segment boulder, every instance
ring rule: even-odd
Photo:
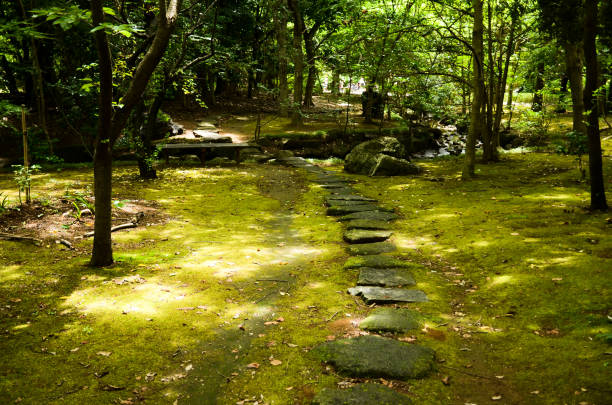
[[[346,157],[344,170],[350,173],[365,174],[370,176],[381,175],[401,175],[414,174],[420,171],[418,167],[407,160],[402,158],[405,156],[405,149],[397,139],[392,137],[383,137],[358,144]]]

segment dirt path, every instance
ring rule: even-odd
[[[281,207],[274,216],[263,223],[265,243],[274,245],[272,261],[260,263],[261,269],[257,281],[262,286],[256,296],[247,296],[241,295],[234,301],[245,306],[252,304],[251,310],[233,315],[243,320],[237,328],[231,329],[220,326],[216,332],[216,339],[205,343],[190,357],[197,356],[198,360],[190,362],[193,368],[202,371],[190,375],[182,387],[181,404],[209,404],[226,403],[226,390],[239,370],[245,366],[245,358],[253,348],[253,340],[264,335],[271,321],[282,323],[282,319],[274,315],[279,309],[278,302],[280,298],[291,292],[295,285],[295,274],[305,266],[308,260],[308,255],[304,248],[304,243],[293,224],[293,205],[303,191],[302,179],[293,171],[280,167],[270,168],[269,176],[260,180],[258,187],[261,194],[279,201]],[[233,286],[239,291],[242,289],[239,283]],[[279,263],[284,264],[281,271],[278,267]]]

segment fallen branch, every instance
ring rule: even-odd
[[[28,242],[32,243],[38,246],[42,245],[42,240],[36,238],[24,236],[15,235],[4,233],[0,233],[0,239],[9,241]]]
[[[68,249],[73,250],[74,250],[74,248],[70,242],[64,239],[60,239],[56,240],[57,245],[58,244],[61,244],[67,247]]]
[[[111,228],[111,232],[113,232],[124,229],[137,227],[138,224],[134,222],[128,222],[130,223],[126,223],[115,226]],[[94,236],[94,230],[83,235],[83,237],[90,237]]]

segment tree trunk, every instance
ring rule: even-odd
[[[313,94],[317,73],[315,62],[315,51],[314,38],[319,27],[319,23],[315,23],[312,28],[306,31],[304,35],[304,41],[306,53],[306,58],[308,69],[308,73],[304,95],[303,105],[306,107],[310,107],[314,106],[313,99]]]
[[[335,69],[332,72],[332,80],[330,85],[330,89],[331,94],[338,96],[340,93],[339,87],[340,83],[340,75],[339,70]]]
[[[507,84],[508,75],[511,58],[515,51],[515,34],[516,22],[518,19],[518,15],[513,14],[510,30],[509,38],[507,46],[507,52],[505,56],[503,72],[501,76],[501,79],[498,84],[496,95],[497,95],[496,104],[495,118],[493,127],[493,131],[495,140],[495,146],[498,147],[499,143],[501,123],[503,112],[503,104],[505,91]],[[511,88],[508,93],[511,98]],[[500,53],[500,59],[502,56],[501,51]]]
[[[543,94],[542,92],[544,88],[544,80],[543,78],[545,66],[541,61],[537,66],[536,79],[534,90],[532,105],[532,111],[537,112],[542,111],[543,105]]]
[[[580,132],[586,135],[586,126],[584,122],[583,78],[582,71],[583,66],[580,48],[576,43],[565,42],[564,44],[566,67],[571,92],[572,104],[573,131]]]
[[[159,0],[159,5],[158,25],[155,36],[148,50],[134,72],[127,91],[122,98],[123,107],[113,113],[112,106],[113,95],[112,70],[112,58],[106,33],[102,28],[94,33],[98,57],[98,62],[100,74],[100,104],[98,133],[95,140],[94,165],[94,180],[95,212],[94,237],[91,265],[98,266],[107,266],[113,263],[111,235],[112,156],[112,146],[125,126],[132,110],[139,102],[152,74],[162,57],[168,44],[169,39],[178,17],[179,0],[171,0],[166,8],[166,0]],[[102,0],[91,0],[92,21],[95,28],[104,22],[104,14]]]
[[[292,115],[292,125],[296,127],[301,127],[303,124],[301,109],[301,105],[303,92],[303,56],[302,45],[303,31],[301,11],[300,9],[299,0],[288,0],[289,7],[293,15],[294,25],[293,35],[294,67],[295,74],[294,77],[294,95],[293,99],[294,103],[294,107]]]
[[[279,107],[279,112],[282,117],[288,116],[288,95],[287,70],[287,64],[286,31],[287,27],[286,0],[279,0],[277,13],[275,15],[275,22],[278,50],[278,65]]]
[[[488,36],[487,46],[488,66],[488,81],[486,103],[486,121],[485,128],[482,135],[483,153],[482,159],[484,163],[492,162],[498,160],[498,156],[493,133],[494,120],[493,113],[494,100],[496,95],[495,86],[495,72],[494,57],[492,25],[492,18],[491,1],[487,0],[487,18],[488,22],[487,26]]]
[[[474,20],[472,36],[473,60],[473,76],[472,83],[474,95],[473,96],[470,117],[470,126],[466,142],[465,159],[462,175],[462,179],[468,179],[474,177],[475,171],[475,148],[476,140],[482,133],[482,117],[481,110],[484,100],[484,88],[482,67],[483,65],[483,0],[472,0],[474,12]]]
[[[601,142],[599,130],[599,119],[598,108],[595,93],[598,87],[598,68],[596,42],[597,26],[598,0],[584,0],[584,53],[586,69],[586,83],[584,93],[584,107],[588,114],[588,120],[587,130],[589,150],[589,165],[591,189],[591,204],[590,206],[592,210],[607,210],[608,206],[606,200],[603,175]]]

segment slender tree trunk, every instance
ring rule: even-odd
[[[584,93],[584,107],[588,114],[588,120],[587,130],[589,150],[589,166],[591,189],[591,209],[596,210],[607,210],[607,205],[605,192],[603,175],[601,142],[599,130],[599,118],[597,101],[594,93],[598,87],[598,68],[596,42],[598,5],[598,0],[584,0],[584,51],[586,70],[586,83]]]
[[[91,265],[96,266],[106,266],[113,263],[111,235],[111,223],[112,167],[111,137],[113,88],[112,83],[112,59],[107,37],[104,30],[99,30],[94,33],[98,56],[99,69],[100,75],[99,114],[98,133],[94,142],[94,186],[95,208],[94,238]],[[92,0],[91,5],[93,25],[97,26],[104,22],[104,13],[102,7],[102,0]]]
[[[483,68],[483,0],[472,0],[474,12],[474,20],[472,36],[473,60],[473,78],[472,83],[474,95],[473,94],[470,118],[470,126],[466,142],[465,159],[462,175],[462,179],[468,179],[474,177],[475,171],[475,148],[476,140],[482,133],[482,118],[481,109],[484,102],[484,88],[482,66]]]
[[[503,71],[497,91],[497,99],[496,112],[493,129],[496,143],[496,147],[499,146],[499,142],[501,123],[503,111],[503,104],[505,91],[507,84],[508,75],[511,58],[515,50],[515,33],[516,23],[518,16],[513,15],[511,23],[509,38],[507,46],[507,51],[505,57]],[[508,95],[511,97],[512,93],[510,88]],[[503,56],[500,52],[500,58]]]
[[[288,114],[288,98],[287,67],[287,60],[286,33],[287,27],[286,0],[279,0],[277,4],[278,8],[276,15],[275,13],[276,30],[278,50],[278,63],[279,99],[279,111],[281,116],[286,117]]]
[[[488,81],[486,103],[486,121],[485,128],[482,135],[483,151],[483,162],[487,163],[490,162],[497,161],[498,159],[497,151],[494,140],[493,127],[493,110],[495,94],[495,72],[494,57],[492,23],[492,19],[491,0],[487,0],[487,23],[488,39],[487,43],[488,71]]]
[[[573,131],[582,132],[580,133],[586,134],[586,127],[584,122],[583,77],[582,71],[583,69],[581,51],[579,45],[574,43],[566,42],[564,44],[566,67],[568,77],[571,91],[572,105]]]
[[[315,50],[314,37],[319,28],[320,24],[317,22],[308,30],[304,34],[304,41],[306,53],[306,58],[308,69],[308,73],[304,95],[304,101],[303,103],[305,107],[310,107],[314,106],[313,99],[313,94],[317,73],[315,62]]]
[[[134,72],[127,91],[122,98],[123,107],[113,113],[112,106],[113,95],[112,90],[112,58],[107,36],[104,30],[98,30],[94,34],[98,56],[98,60],[100,75],[100,104],[98,133],[94,144],[95,148],[94,157],[94,183],[95,211],[94,238],[92,256],[90,263],[95,266],[106,266],[112,264],[113,260],[111,237],[112,156],[112,146],[125,126],[132,110],[139,102],[152,74],[162,57],[177,19],[180,6],[180,0],[169,0],[168,4],[163,0],[159,0],[158,25],[155,36],[145,55]],[[92,21],[95,28],[104,22],[104,14],[102,0],[91,0]]]
[[[339,88],[340,82],[340,73],[338,69],[334,69],[332,72],[332,80],[330,86],[330,90],[331,94],[336,95],[336,96],[340,94]]]
[[[536,79],[534,90],[532,105],[532,111],[537,112],[542,111],[543,105],[543,94],[542,92],[544,88],[544,78],[543,78],[545,66],[541,61],[537,66]]]
[[[303,93],[303,56],[302,45],[303,31],[301,11],[300,9],[299,0],[288,0],[289,7],[293,15],[294,25],[293,35],[294,67],[294,96],[293,94],[294,107],[292,115],[292,125],[296,127],[301,127],[303,124],[301,109],[301,105]]]

